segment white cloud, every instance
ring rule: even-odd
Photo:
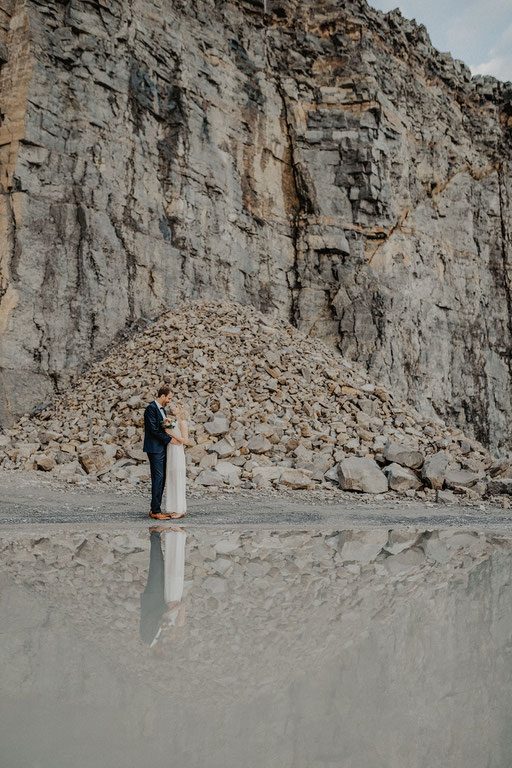
[[[512,81],[512,22],[504,30],[496,42],[488,51],[488,58],[471,67],[473,74],[489,74],[505,81]]]
[[[435,47],[442,51],[449,51],[455,58],[472,63],[471,68],[473,74],[490,74],[502,80],[512,80],[512,0],[448,0],[430,0],[428,4],[421,0],[368,0],[373,5],[387,12],[398,5],[404,16],[409,18],[416,17],[417,21],[425,24]]]
[[[492,58],[488,61],[475,66],[470,67],[473,75],[481,74],[482,75],[491,75],[502,81],[512,81],[512,56],[507,57],[500,57]]]

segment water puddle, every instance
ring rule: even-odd
[[[88,533],[69,532],[35,537],[24,534],[0,538],[0,722],[1,764],[7,768],[160,768],[325,767],[360,768],[504,768],[512,763],[512,739],[509,723],[512,700],[512,537],[459,530],[275,531],[167,530]]]

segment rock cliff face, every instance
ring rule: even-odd
[[[0,423],[46,399],[127,328],[191,298],[229,298],[264,310],[275,309],[301,329],[330,342],[420,409],[455,422],[494,448],[507,448],[511,400],[512,295],[511,288],[511,152],[512,90],[491,78],[472,78],[466,66],[433,49],[424,29],[394,13],[383,16],[361,0],[306,2],[115,0],[0,0],[0,242]]]

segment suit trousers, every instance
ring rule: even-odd
[[[165,449],[160,453],[147,453],[150,465],[151,475],[151,509],[153,513],[157,513],[161,512],[161,504],[165,481],[166,467],[166,451]]]
[[[164,597],[164,561],[162,551],[160,533],[150,532],[150,562],[147,582],[145,590],[141,596],[140,613],[140,634],[143,641],[150,645],[154,638],[159,628],[162,615],[167,607]]]

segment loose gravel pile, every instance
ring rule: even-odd
[[[377,383],[363,371],[317,340],[309,338],[287,323],[236,303],[185,303],[179,310],[163,314],[159,319],[114,348],[86,372],[66,394],[38,414],[24,416],[15,427],[0,434],[0,467],[45,471],[72,482],[86,475],[106,482],[120,480],[134,485],[149,480],[148,462],[142,451],[144,407],[154,398],[159,384],[169,382],[175,396],[190,406],[192,445],[187,448],[188,483],[204,489],[240,488],[339,489],[385,494],[389,489],[421,497],[433,492],[479,497],[490,492],[508,493],[508,480],[491,478],[503,470],[481,444],[464,436],[460,430],[420,414]]]

